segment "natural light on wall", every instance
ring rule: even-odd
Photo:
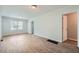
[[[19,21],[17,25],[18,25],[18,30],[22,30],[23,28],[23,22],[21,21]]]

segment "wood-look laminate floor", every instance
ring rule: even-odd
[[[75,45],[66,43],[60,43],[57,45],[53,43],[48,42],[47,39],[32,35],[28,34],[20,34],[22,35],[17,35],[11,36],[3,37],[3,41],[1,42],[0,43],[0,52],[3,53],[76,53],[77,52],[78,54],[79,50],[79,47],[78,49]]]

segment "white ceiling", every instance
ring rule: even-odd
[[[33,9],[32,10],[31,5],[5,5],[1,6],[2,8],[2,15],[4,16],[17,17],[23,17],[28,19],[31,18],[36,17],[45,13],[55,10],[61,8],[68,7],[70,6],[58,5],[38,5],[38,8],[37,9]]]

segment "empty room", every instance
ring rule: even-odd
[[[77,5],[0,5],[0,53],[79,53],[79,6]]]

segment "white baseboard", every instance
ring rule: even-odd
[[[5,36],[15,35],[22,34],[26,34],[28,33],[24,33],[20,32],[21,33],[9,33],[2,35]]]
[[[35,33],[37,34],[32,34],[40,37],[42,37],[48,39],[49,39],[53,40],[57,42],[61,42],[63,41],[59,41],[53,38],[50,38],[46,36],[42,35]]]
[[[76,39],[68,38],[69,40],[78,41]]]

